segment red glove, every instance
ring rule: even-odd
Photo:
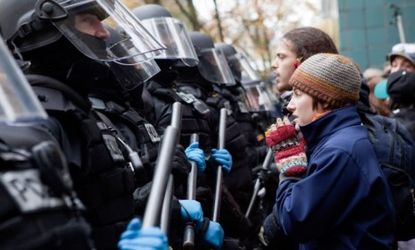
[[[284,120],[277,118],[277,124],[273,124],[270,128],[266,133],[266,142],[269,147],[271,147],[274,152],[274,158],[278,169],[280,173],[286,176],[300,176],[306,173],[307,161],[305,153],[305,144],[303,139],[300,139],[298,133],[293,124],[285,116]]]

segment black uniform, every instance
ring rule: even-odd
[[[134,211],[133,194],[135,187],[134,174],[122,152],[113,131],[92,111],[88,100],[83,98],[66,85],[48,77],[29,74],[28,78],[44,107],[53,120],[49,127],[52,132],[59,140],[69,161],[69,167],[76,191],[87,208],[86,217],[93,227],[93,236],[97,249],[115,249],[121,233],[125,228],[126,224],[133,216]]]
[[[1,166],[0,177],[0,195],[2,203],[0,211],[0,249],[93,249],[93,245],[90,239],[90,227],[81,216],[83,206],[75,195],[65,160],[53,137],[39,125],[21,126],[10,126],[2,124],[0,128],[0,162]]]

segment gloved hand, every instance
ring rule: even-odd
[[[199,144],[200,143],[197,142],[193,143],[186,148],[185,153],[188,159],[189,160],[193,161],[196,163],[198,170],[198,174],[202,174],[204,171],[206,167],[205,156],[203,150],[199,148]]]
[[[258,234],[259,240],[263,245],[268,247],[265,249],[294,249],[298,248],[297,243],[292,239],[285,235],[285,233],[283,229],[277,221],[276,215],[274,211],[265,218]]]
[[[212,156],[214,160],[220,164],[225,171],[225,172],[229,173],[231,171],[233,162],[232,161],[232,155],[225,149],[212,149]]]
[[[263,183],[266,183],[271,176],[275,175],[275,171],[273,172],[269,169],[263,169],[262,166],[258,166],[252,169],[252,171],[253,175],[258,177],[257,178]]]
[[[123,233],[119,242],[118,243],[118,248],[121,250],[137,250],[141,249],[154,250],[168,250],[168,243],[167,238],[161,230],[157,227],[153,227],[141,229],[141,223],[139,219],[136,218],[131,220],[127,228]]]
[[[209,220],[209,224],[203,237],[204,241],[212,247],[216,249],[220,249],[223,243],[224,237],[224,232],[220,224],[216,222],[210,221]]]
[[[187,221],[191,221],[195,223],[197,228],[200,227],[203,222],[203,211],[201,205],[198,201],[192,200],[178,200],[181,205],[181,215],[183,219],[187,222]]]
[[[186,182],[188,174],[189,174],[191,166],[187,159],[184,148],[180,145],[177,145],[173,158],[171,165],[172,169],[172,173],[175,179],[175,185],[181,185],[181,184]]]
[[[304,140],[300,138],[296,129],[293,124],[289,121],[287,117],[284,117],[284,120],[277,118],[277,125],[273,124],[270,128],[266,133],[266,142],[269,147],[271,147],[274,152],[274,156],[277,167],[280,173],[285,176],[299,176],[303,175],[306,171],[307,163],[307,159],[305,153]]]

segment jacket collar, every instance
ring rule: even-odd
[[[314,146],[318,144],[323,138],[343,128],[362,124],[359,115],[358,115],[356,106],[348,106],[338,109],[334,110],[307,125],[300,127],[302,133],[307,144],[308,150],[313,150]]]

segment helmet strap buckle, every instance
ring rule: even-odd
[[[39,0],[36,2],[35,9],[35,13],[38,18],[42,20],[45,20],[56,21],[64,19],[68,17],[68,13],[67,10],[58,3],[52,0]]]

